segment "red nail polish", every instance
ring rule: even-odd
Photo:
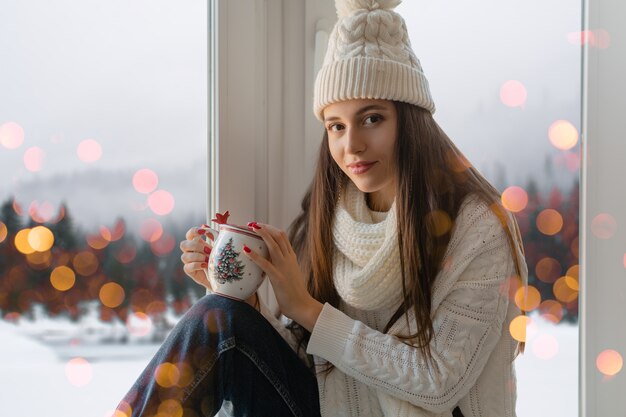
[[[205,256],[205,263],[208,262],[209,258],[208,256]]]
[[[255,229],[261,229],[261,228],[258,224],[254,223],[252,227]]]
[[[251,253],[251,249],[246,245],[244,243],[243,247],[243,250],[247,253]]]
[[[203,268],[207,268],[208,264],[206,263],[202,263],[201,266]]]
[[[211,253],[211,248],[206,246],[203,249],[204,253],[209,254]]]
[[[206,231],[202,229],[198,229],[198,232],[197,232],[199,235],[203,235],[207,232]]]
[[[252,228],[256,223],[257,222],[248,222],[247,224],[248,228]]]

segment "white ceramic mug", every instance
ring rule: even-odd
[[[267,246],[261,237],[252,231],[238,226],[227,224],[219,224],[219,231],[205,225],[201,228],[206,231],[206,238],[213,241],[213,248],[209,257],[208,266],[206,271],[213,293],[239,300],[245,300],[254,294],[262,283],[264,279],[263,271],[260,267],[244,254],[243,249],[244,244],[265,258],[269,257]]]

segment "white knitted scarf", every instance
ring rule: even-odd
[[[394,200],[385,220],[379,223],[374,223],[371,213],[366,203],[365,196],[351,181],[347,181],[347,185],[337,205],[336,213],[333,225],[333,236],[335,247],[333,260],[334,284],[343,301],[352,307],[368,311],[393,308],[402,301],[402,289],[399,252],[397,242],[396,213],[396,204]]]

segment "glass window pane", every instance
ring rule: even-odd
[[[580,153],[579,142],[581,79],[581,43],[587,39],[581,35],[581,3],[561,0],[546,3],[535,0],[523,2],[505,2],[493,0],[474,2],[452,0],[443,2],[403,2],[397,9],[405,18],[413,46],[428,78],[437,108],[435,118],[468,158],[503,194],[504,203],[516,214],[523,236],[529,270],[530,297],[527,307],[532,321],[527,330],[526,353],[516,360],[518,383],[517,415],[522,416],[540,415],[569,416],[578,415],[578,206]],[[547,394],[555,401],[535,401]],[[595,47],[603,47],[596,39]]]
[[[109,415],[182,313],[205,292],[182,273],[179,245],[189,227],[206,222],[207,188],[207,30],[207,2],[154,0],[54,1],[0,1],[0,73],[0,299],[0,367],[4,383],[3,415],[48,415],[52,406],[56,416]]]

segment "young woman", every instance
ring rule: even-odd
[[[523,347],[509,333],[509,322],[521,313],[510,297],[526,281],[527,271],[516,221],[501,205],[499,193],[472,167],[433,119],[434,106],[420,64],[410,47],[403,19],[392,10],[400,0],[337,0],[338,21],[330,37],[329,48],[315,85],[314,110],[325,128],[314,178],[302,202],[302,211],[287,233],[267,224],[251,222],[248,227],[262,237],[269,247],[270,259],[263,258],[247,247],[241,249],[267,273],[280,309],[272,312],[255,294],[246,304],[211,294],[203,298],[185,315],[117,409],[129,416],[213,416],[221,409],[236,416],[515,416],[516,386],[513,360]],[[210,290],[204,269],[212,246],[201,239],[202,229],[192,228],[181,245],[185,273]]]

